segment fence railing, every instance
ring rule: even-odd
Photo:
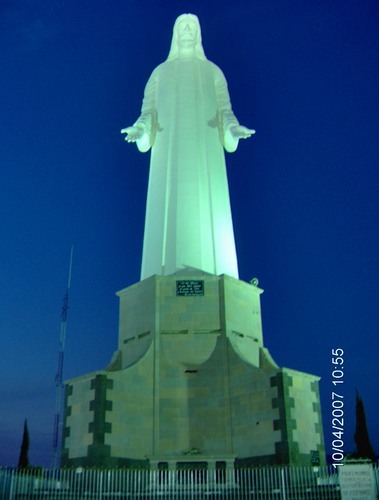
[[[261,467],[257,468],[244,468],[231,470],[221,469],[149,470],[115,469],[27,469],[23,470],[0,468],[0,500],[29,499],[97,499],[101,500],[112,499],[205,499],[209,498],[228,499],[264,499],[307,500],[341,499],[338,471],[330,467]],[[378,467],[375,467],[376,478],[378,478]]]

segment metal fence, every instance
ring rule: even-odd
[[[153,499],[157,498],[168,499],[264,499],[307,500],[341,499],[339,483],[338,471],[330,467],[262,467],[230,470],[216,469],[152,470],[110,469],[59,469],[53,470],[37,469],[23,470],[0,468],[0,500],[29,499],[142,499]],[[378,479],[378,466],[375,470]]]

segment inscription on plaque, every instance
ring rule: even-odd
[[[318,450],[311,450],[310,454],[311,458],[311,462],[312,466],[319,466],[320,464],[320,455]]]
[[[176,296],[204,296],[204,280],[176,280]]]
[[[339,468],[339,479],[341,491],[341,498],[344,500],[375,500],[377,497],[377,491],[373,468],[370,463],[360,464],[349,464],[347,463]]]

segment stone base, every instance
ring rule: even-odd
[[[167,457],[163,462],[178,463],[192,459],[209,462],[206,457],[224,457],[224,463],[234,456],[239,465],[311,465],[311,452],[319,452],[321,465],[325,460],[318,387],[319,377],[277,366],[263,345],[260,310],[261,289],[225,275],[216,276],[192,270],[167,276],[153,276],[120,292],[120,318],[119,347],[109,368],[69,381],[66,385],[66,409],[62,466],[125,466],[158,462],[154,457]]]

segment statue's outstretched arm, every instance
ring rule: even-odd
[[[241,125],[234,125],[224,129],[224,147],[227,152],[232,152],[236,151],[240,139],[246,139],[250,137],[255,134],[255,130],[246,127]]]
[[[128,142],[136,142],[138,147],[139,151],[143,152],[147,152],[151,148],[152,144],[151,135],[151,128],[150,124],[151,120],[147,116],[146,122],[148,123],[143,123],[140,119],[133,125],[125,128],[120,131],[126,134],[125,139]]]
[[[240,125],[232,110],[227,84],[226,80],[221,70],[217,67],[216,74],[216,91],[218,106],[220,120],[221,134],[223,138],[223,145],[227,152],[234,152],[237,148],[239,140],[248,138],[255,134],[255,130],[247,128],[247,127]]]
[[[136,122],[131,126],[122,129],[121,132],[126,134],[125,139],[128,142],[136,142],[138,149],[142,152],[148,151],[153,145],[155,133],[155,127],[154,118],[156,114],[155,94],[156,86],[156,71],[154,71],[146,85],[145,89],[143,102],[140,116]]]

